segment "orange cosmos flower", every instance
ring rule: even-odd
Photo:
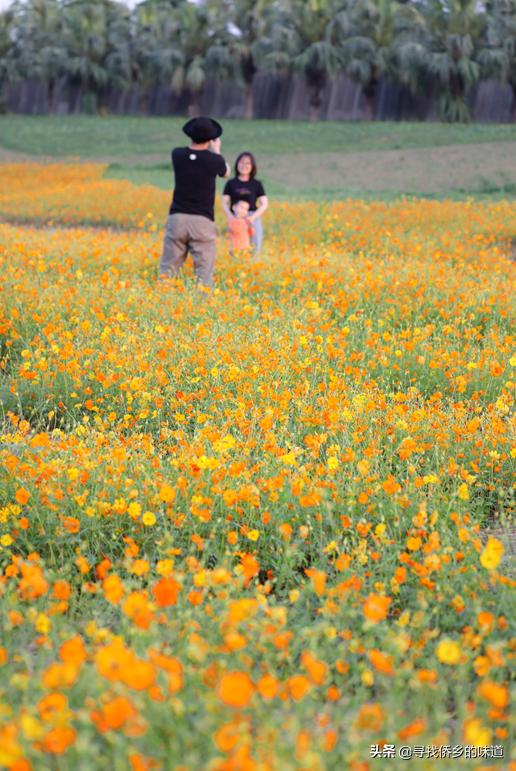
[[[357,716],[354,724],[357,728],[374,732],[379,731],[382,727],[384,722],[385,716],[382,706],[378,703],[371,703],[362,705]]]
[[[507,707],[509,703],[509,693],[508,688],[493,681],[486,680],[481,683],[478,688],[478,693],[485,699],[498,709],[503,709]]]
[[[104,591],[104,595],[107,601],[113,604],[118,604],[123,596],[124,594],[124,586],[119,576],[115,574],[110,574],[104,580],[102,586]]]
[[[153,586],[152,593],[158,606],[161,607],[168,607],[176,604],[180,587],[180,584],[171,577],[164,577]]]
[[[376,670],[384,674],[391,675],[394,673],[393,662],[392,656],[384,653],[378,649],[373,649],[369,652],[368,656],[371,663]]]
[[[71,745],[75,743],[77,734],[73,728],[66,726],[58,726],[51,729],[44,738],[43,745],[45,751],[54,754],[63,754]]]
[[[327,676],[328,668],[326,664],[320,661],[309,651],[303,651],[301,655],[301,663],[302,665],[308,673],[311,681],[316,684],[322,684]]]
[[[220,700],[225,704],[231,707],[238,708],[242,708],[248,705],[251,699],[255,689],[252,681],[248,674],[240,671],[233,671],[223,675],[219,683],[217,692]]]
[[[311,683],[304,675],[294,675],[288,679],[287,684],[288,690],[292,698],[296,701],[301,701],[311,688]]]
[[[276,695],[278,691],[278,681],[272,675],[268,674],[259,679],[257,685],[257,689],[260,694],[264,699],[269,700],[273,699]]]
[[[15,496],[16,501],[21,505],[26,505],[30,498],[30,493],[24,488],[19,488],[16,493]]]
[[[366,618],[373,623],[377,623],[383,620],[387,617],[388,609],[391,602],[391,597],[370,593],[363,606],[363,612]]]
[[[423,733],[426,729],[427,724],[425,718],[417,718],[403,728],[398,731],[398,736],[401,741],[405,742],[410,739]]]
[[[87,654],[82,637],[76,635],[61,645],[59,655],[63,662],[79,666],[86,660]]]
[[[33,563],[22,563],[20,569],[21,569],[22,577],[18,585],[20,593],[23,599],[32,601],[46,593],[48,588],[48,583],[44,577],[41,568],[37,565]]]

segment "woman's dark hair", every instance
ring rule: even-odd
[[[256,162],[254,155],[249,151],[242,151],[238,156],[236,160],[234,169],[235,173],[235,177],[238,177],[238,166],[241,159],[245,157],[249,157],[252,166],[250,174],[250,178],[253,179],[256,175],[257,171]]]

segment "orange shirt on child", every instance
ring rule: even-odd
[[[254,230],[251,225],[246,219],[233,217],[229,222],[229,231],[232,249],[235,251],[239,250],[250,249],[251,244],[250,237],[254,234]]]

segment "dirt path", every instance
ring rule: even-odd
[[[444,190],[484,190],[492,183],[516,185],[516,142],[501,142],[420,149],[374,151],[350,153],[321,153],[304,155],[301,164],[297,155],[281,155],[262,159],[261,166],[270,178],[297,188],[306,188],[308,179],[314,188],[330,187],[373,191],[390,190],[407,192],[438,193]]]

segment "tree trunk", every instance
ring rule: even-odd
[[[245,86],[244,98],[245,100],[244,111],[244,115],[245,119],[252,119],[254,114],[254,108],[253,87],[252,80],[250,83],[246,83]]]
[[[81,109],[82,100],[84,91],[84,85],[82,81],[81,81],[77,90],[75,102],[75,106],[74,110],[75,114],[79,113]]]
[[[363,87],[363,91],[366,104],[366,117],[368,121],[374,121],[374,106],[377,89],[378,85],[378,81],[376,77],[374,77]]]
[[[55,92],[55,81],[53,78],[49,78],[47,85],[47,105],[48,113],[51,114],[54,112]]]
[[[201,91],[195,91],[197,92],[192,92],[191,97],[190,103],[188,107],[188,117],[196,117],[201,114],[200,105],[201,95]]]
[[[322,90],[325,84],[325,82],[318,73],[316,77],[311,77],[308,81],[310,97],[309,108],[309,119],[312,123],[320,119],[322,103]]]

